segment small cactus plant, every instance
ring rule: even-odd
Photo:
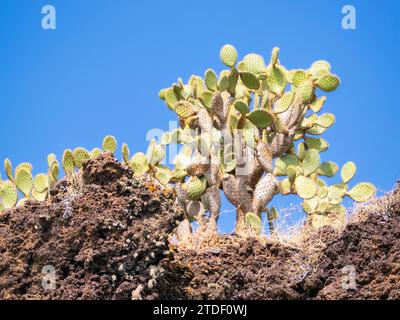
[[[8,178],[8,181],[3,181],[0,175],[0,211],[18,206],[24,205],[27,199],[32,199],[38,201],[44,201],[48,199],[50,190],[60,178],[60,165],[55,154],[49,154],[47,158],[48,168],[47,173],[40,173],[35,176],[32,175],[33,170],[33,166],[27,162],[19,164],[15,169],[13,174],[13,167],[10,159],[5,159],[4,164],[4,169]],[[72,176],[81,169],[85,160],[93,159],[104,152],[110,152],[114,154],[117,148],[117,140],[112,136],[106,136],[103,141],[102,149],[95,148],[90,152],[83,148],[79,147],[73,150],[68,149],[63,152],[61,164],[64,172],[67,177]],[[122,150],[124,159],[129,158],[129,147],[124,143]],[[167,178],[163,177],[164,184],[166,179]],[[21,194],[23,197],[19,199]]]

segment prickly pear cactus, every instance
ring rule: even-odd
[[[262,214],[266,213],[271,235],[274,231],[274,222],[279,214],[275,208],[267,208],[275,194],[289,195],[294,193],[302,199],[302,206],[311,225],[317,227],[327,224],[335,225],[346,217],[346,208],[341,204],[344,197],[349,197],[357,202],[369,201],[377,191],[371,183],[362,183],[348,187],[356,172],[356,165],[352,162],[345,163],[340,170],[341,183],[328,185],[325,179],[337,175],[340,166],[331,161],[322,161],[323,154],[329,147],[329,143],[320,136],[336,122],[333,113],[320,113],[326,101],[326,96],[317,97],[318,89],[327,92],[334,91],[340,84],[340,78],[332,73],[330,64],[323,60],[316,61],[307,69],[286,69],[279,60],[279,48],[274,48],[268,61],[258,54],[250,53],[240,60],[237,50],[228,43],[220,51],[221,61],[227,68],[218,73],[211,69],[205,70],[204,78],[193,74],[185,84],[180,77],[177,82],[159,92],[159,96],[170,110],[175,112],[181,128],[163,134],[158,143],[154,140],[150,142],[146,153],[138,152],[131,157],[129,147],[124,143],[121,150],[123,162],[133,170],[135,177],[142,177],[160,185],[174,185],[178,202],[188,217],[183,226],[190,226],[189,221],[197,220],[200,231],[216,233],[222,192],[236,208],[236,233],[245,236],[262,233]],[[40,201],[47,200],[50,189],[60,177],[60,164],[52,153],[48,158],[48,173],[32,177],[32,167],[28,162],[17,166],[13,175],[11,160],[6,159],[4,165],[8,181],[0,181],[0,210],[10,208],[30,198]],[[117,140],[112,136],[105,136],[101,147],[88,151],[82,147],[64,151],[61,166],[67,178],[74,175],[82,168],[85,161],[96,157],[103,152],[117,153]],[[181,146],[180,151],[173,161],[173,167],[164,165],[166,146],[172,144]],[[18,202],[19,193],[25,197]]]
[[[175,159],[169,182],[176,185],[179,203],[190,219],[196,218],[200,224],[215,224],[219,214],[220,192],[237,208],[237,220],[236,233],[243,235],[261,233],[261,215],[266,211],[271,234],[274,228],[273,223],[279,214],[275,208],[268,209],[268,204],[276,194],[297,194],[303,201],[302,205],[311,225],[318,227],[326,223],[333,224],[345,218],[346,209],[341,205],[343,198],[347,196],[358,202],[368,201],[375,195],[375,187],[369,183],[361,183],[349,189],[348,184],[356,172],[356,165],[352,162],[345,163],[340,172],[342,182],[328,186],[324,178],[335,176],[339,169],[338,165],[331,161],[322,161],[323,154],[329,147],[329,143],[320,136],[336,122],[333,113],[320,113],[327,97],[317,97],[317,89],[327,92],[335,90],[340,84],[340,78],[331,72],[331,65],[325,60],[316,61],[307,69],[287,70],[279,61],[279,48],[274,48],[268,63],[261,55],[250,53],[240,61],[235,47],[228,44],[221,49],[220,56],[222,63],[228,68],[218,73],[208,68],[203,77],[192,75],[186,84],[180,79],[169,88],[161,90],[159,95],[169,109],[175,112],[179,120],[180,128],[170,133],[163,140],[165,145],[171,143],[184,146]],[[154,174],[159,158],[153,162],[148,150],[146,157],[136,154],[130,163],[135,172]],[[152,141],[149,147],[153,155],[157,147]],[[203,230],[216,230],[215,226],[208,228],[204,225]],[[196,204],[201,200],[202,206]]]
[[[60,178],[60,168],[64,171],[66,178],[73,177],[82,167],[84,161],[95,158],[103,152],[108,152],[115,153],[117,148],[117,140],[112,136],[106,136],[103,141],[102,149],[95,148],[90,152],[83,148],[79,147],[73,150],[68,149],[63,152],[61,166],[55,154],[49,154],[47,158],[48,168],[47,173],[39,173],[33,177],[33,166],[27,162],[17,165],[13,172],[13,165],[9,159],[4,160],[4,170],[8,179],[4,181],[0,178],[0,211],[18,206],[23,206],[28,199],[39,201],[44,201],[48,199],[50,194],[50,190]],[[126,163],[130,165],[129,154],[129,149],[127,145],[123,143],[122,152],[123,158]],[[159,175],[160,180],[166,183],[171,179],[163,170]]]

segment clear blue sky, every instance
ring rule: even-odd
[[[152,128],[168,129],[168,121],[176,119],[158,98],[159,89],[167,87],[180,76],[185,80],[193,73],[202,75],[206,68],[223,69],[219,59],[219,49],[226,43],[234,44],[241,56],[251,52],[260,53],[268,57],[273,46],[281,47],[280,62],[289,68],[307,68],[314,60],[325,59],[331,62],[334,72],[341,76],[342,86],[329,96],[324,110],[335,113],[337,122],[325,135],[331,146],[323,155],[325,160],[334,160],[340,165],[351,159],[359,166],[355,182],[372,181],[379,189],[390,190],[400,176],[399,149],[400,106],[398,102],[400,65],[399,39],[400,1],[395,1],[284,0],[276,1],[172,1],[88,0],[2,0],[0,4],[0,108],[1,112],[0,139],[0,160],[8,157],[15,163],[30,161],[38,172],[46,169],[46,155],[53,151],[60,157],[64,149],[79,146],[90,148],[100,145],[104,135],[113,133],[120,142],[127,142],[134,152],[146,150],[146,132]],[[41,27],[41,7],[48,4],[54,5],[57,12],[57,30],[44,31]],[[356,7],[357,13],[357,30],[344,30],[341,26],[341,8],[348,3]],[[223,215],[221,226],[224,232],[233,228],[232,215]],[[276,199],[278,207],[285,207],[287,200]]]

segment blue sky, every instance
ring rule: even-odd
[[[335,113],[337,124],[324,135],[330,143],[330,149],[323,154],[325,160],[334,160],[341,166],[350,159],[358,165],[358,173],[354,182],[371,181],[380,189],[390,190],[400,176],[400,167],[397,163],[400,156],[398,137],[400,114],[397,98],[399,91],[399,37],[400,1],[317,1],[313,0],[295,1],[172,1],[139,3],[127,0],[63,0],[5,0],[0,2],[0,108],[1,112],[0,139],[0,160],[9,157],[15,164],[29,160],[37,172],[45,170],[47,153],[54,152],[60,157],[64,149],[80,146],[91,148],[100,145],[105,134],[113,134],[121,142],[127,142],[133,152],[145,150],[147,145],[145,137],[149,128],[168,129],[168,121],[176,118],[157,97],[159,89],[167,87],[180,76],[186,81],[191,74],[203,74],[207,67],[220,71],[223,67],[219,60],[219,49],[227,42],[236,47],[241,57],[250,52],[261,53],[268,59],[273,46],[281,47],[280,62],[289,68],[306,68],[316,59],[325,59],[331,62],[334,72],[341,76],[342,86],[329,96],[324,111]],[[341,26],[341,8],[348,3],[357,9],[357,30],[344,30]],[[41,27],[41,8],[48,4],[54,5],[57,13],[57,29],[45,31]],[[221,220],[222,231],[230,231],[233,227],[232,214],[224,214]],[[279,198],[274,202],[282,208],[297,200]]]

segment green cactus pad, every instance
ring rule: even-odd
[[[328,187],[328,196],[329,200],[335,199],[338,198],[343,198],[345,195],[347,191],[347,186],[344,184],[335,184]]]
[[[272,50],[271,54],[270,63],[269,65],[273,67],[278,63],[278,58],[280,50],[279,47],[274,47]]]
[[[2,206],[6,209],[12,208],[17,204],[18,198],[18,192],[14,184],[10,181],[7,181],[2,184],[0,191],[0,198],[2,201]]]
[[[302,204],[302,206],[304,210],[307,214],[311,214],[316,212],[319,205],[320,199],[316,196],[309,199],[305,199]]]
[[[33,168],[32,164],[28,163],[30,162],[24,162],[26,163],[22,163],[18,165],[15,169],[15,171],[14,175],[16,175],[18,171],[22,169],[26,169],[28,172],[32,173]]]
[[[297,156],[298,160],[303,161],[306,155],[306,152],[307,148],[305,143],[304,142],[300,142],[298,145],[297,150]]]
[[[274,107],[274,112],[277,113],[281,113],[286,111],[291,105],[294,99],[294,94],[291,92],[286,92],[276,103]]]
[[[293,86],[297,87],[302,83],[308,78],[307,74],[302,70],[297,70],[293,72],[291,81],[293,85]]]
[[[347,195],[355,201],[358,202],[364,202],[370,200],[374,197],[376,193],[376,189],[374,185],[370,183],[359,183],[349,191],[348,190]]]
[[[37,201],[45,201],[48,195],[48,190],[42,191],[44,192],[39,192],[34,188],[32,191],[32,198],[36,200]]]
[[[180,118],[187,118],[195,114],[196,113],[196,109],[193,104],[187,101],[182,100],[177,102],[176,102],[174,106],[174,110]]]
[[[254,91],[259,89],[260,87],[260,83],[257,77],[253,74],[249,72],[241,72],[240,74],[240,78],[245,86],[249,89]]]
[[[286,86],[287,81],[284,72],[278,67],[273,67],[270,72],[267,79],[268,88],[274,93],[280,95],[284,90]]]
[[[182,169],[174,168],[174,169],[171,174],[172,174],[171,179],[171,181],[178,182],[176,181],[181,181],[183,179],[187,176],[187,172],[186,171]]]
[[[345,207],[342,205],[330,205],[328,209],[328,211],[337,215],[345,217],[347,215],[347,211]]]
[[[74,156],[71,150],[65,150],[63,154],[62,160],[62,164],[65,174],[69,175],[73,173],[75,168]],[[41,192],[40,190],[37,191]]]
[[[50,169],[54,162],[57,162],[57,159],[55,154],[52,153],[48,155],[47,159],[48,165],[48,169],[49,167]]]
[[[242,115],[246,115],[249,111],[249,108],[244,102],[240,101],[236,101],[234,105],[235,109],[241,113]]]
[[[224,76],[220,78],[218,83],[219,91],[222,92],[226,90],[228,88],[229,84],[229,78],[228,76]]]
[[[172,172],[169,168],[165,167],[157,167],[155,175],[155,177],[161,184],[165,185],[169,183],[172,177]]]
[[[266,69],[266,64],[265,66],[264,58],[260,55],[251,53],[253,54],[251,54],[246,55],[243,59],[244,64],[245,62],[246,67],[246,71],[256,74],[260,73]]]
[[[113,154],[116,152],[117,148],[117,142],[115,138],[113,136],[109,135],[104,138],[102,146],[103,151],[107,151],[112,153]]]
[[[350,161],[343,165],[342,169],[341,170],[341,176],[343,183],[346,183],[350,181],[354,176],[356,172],[357,168],[355,164],[355,163]]]
[[[259,215],[256,214],[252,212],[247,212],[245,216],[245,220],[248,227],[252,229],[253,232],[257,234],[261,233],[262,227],[262,221]]]
[[[217,76],[213,70],[211,69],[207,69],[204,76],[205,83],[207,88],[212,91],[217,91],[218,89],[218,81]]]
[[[48,174],[50,182],[50,183],[54,183],[58,180],[59,176],[59,165],[57,161],[54,161],[50,169],[49,170],[49,174]]]
[[[314,135],[320,135],[326,131],[327,129],[326,127],[322,127],[322,126],[315,124],[317,125],[312,126],[311,128],[306,130],[306,133]]]
[[[162,89],[159,91],[159,95],[160,99],[165,100],[165,94],[167,89]]]
[[[160,145],[157,145],[155,140],[152,140],[149,146],[146,154],[147,160],[150,165],[155,165],[159,163],[164,159],[165,153],[164,147]]]
[[[298,158],[295,155],[291,154],[286,154],[276,160],[275,165],[274,174],[277,176],[282,176],[287,174],[287,168],[292,165],[293,166],[298,166],[299,164]]]
[[[316,123],[316,124],[321,126],[327,128],[331,126],[335,123],[335,117],[334,115],[330,113],[326,113],[319,117]]]
[[[296,97],[300,98],[303,103],[310,101],[313,96],[313,90],[314,90],[312,81],[310,80],[305,80],[299,84],[295,92],[296,92]]]
[[[297,175],[297,171],[295,166],[290,165],[287,169],[287,174],[289,181],[291,184],[294,183],[295,180]]]
[[[330,72],[331,68],[331,66],[328,61],[322,60],[317,60],[319,61],[315,61],[311,66],[309,71],[314,75],[321,71],[322,70],[329,72]]]
[[[338,87],[340,83],[340,80],[336,75],[328,74],[324,76],[318,79],[318,80],[316,83],[319,88],[324,91],[329,92],[333,91]]]
[[[318,174],[322,176],[332,177],[333,176],[337,173],[339,167],[338,166],[336,163],[330,161],[326,162],[322,162],[318,170]]]
[[[186,189],[189,199],[194,200],[200,200],[205,191],[205,184],[197,177],[192,177],[185,183],[184,188]]]
[[[221,48],[220,55],[221,60],[226,66],[230,67],[234,67],[236,63],[238,54],[237,53],[236,49],[231,45],[230,44],[226,44]]]
[[[128,163],[130,158],[130,151],[128,145],[125,143],[123,143],[122,148],[122,154],[124,163]]]
[[[9,180],[13,181],[14,177],[13,179],[12,167],[12,164],[10,160],[9,159],[5,159],[4,162],[4,166],[6,174]]]
[[[305,156],[303,161],[302,163],[303,171],[305,176],[308,176],[315,172],[318,168],[320,164],[320,159],[319,152],[314,149],[310,149],[305,152]]]
[[[210,110],[212,107],[213,93],[209,91],[203,91],[199,97],[199,99],[204,106],[208,109]]]
[[[328,149],[329,145],[329,144],[325,139],[321,138],[316,138],[306,137],[304,138],[306,145],[307,143],[308,148],[318,150],[316,151],[322,152]]]
[[[24,168],[20,168],[16,173],[15,178],[15,183],[18,189],[23,193],[25,197],[29,198],[31,191],[33,187],[33,178],[31,172]]]
[[[167,88],[169,89],[166,89],[164,94],[165,100],[166,103],[168,107],[172,110],[173,110],[175,104],[178,100],[178,98],[175,92],[172,88]]]
[[[286,195],[291,193],[291,184],[288,178],[284,179],[278,183],[278,188],[279,192],[283,195]]]
[[[309,108],[316,113],[320,111],[325,103],[327,98],[324,95],[313,102],[309,105]]]
[[[330,202],[326,199],[321,199],[319,202],[318,206],[316,211],[321,214],[325,213],[327,210],[330,204]]]
[[[89,153],[90,159],[94,159],[96,158],[104,152],[101,149],[97,148],[93,148]]]
[[[47,175],[42,173],[35,176],[33,185],[35,190],[39,193],[42,193],[46,191],[49,187],[49,180]],[[32,191],[33,193],[33,190]]]
[[[134,176],[137,177],[139,177],[143,175],[149,170],[149,166],[147,160],[147,158],[145,154],[141,152],[137,153],[132,157],[132,158],[129,163],[130,166],[134,172]]]
[[[73,152],[73,155],[75,166],[80,169],[82,168],[82,164],[85,160],[89,160],[90,158],[90,156],[87,150],[81,147],[77,147]]]
[[[319,185],[318,182],[319,181],[321,180],[319,180],[317,181],[318,189],[317,193],[320,198],[324,198],[328,196],[329,189],[327,188],[329,187]]]
[[[245,61],[240,61],[237,66],[237,70],[240,72],[247,72],[249,71],[247,67],[247,65]]]
[[[266,128],[272,124],[273,119],[270,113],[264,110],[255,110],[250,113],[246,115],[246,118],[252,122],[256,127],[261,128]]]
[[[301,198],[306,199],[312,198],[317,192],[318,190],[317,185],[309,178],[302,176],[298,176],[295,181],[294,185],[297,193]]]

